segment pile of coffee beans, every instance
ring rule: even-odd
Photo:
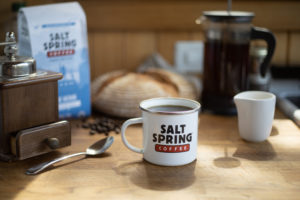
[[[107,136],[108,136],[110,132],[114,132],[117,134],[121,133],[120,132],[120,128],[122,123],[122,120],[114,119],[106,117],[98,117],[91,120],[82,119],[83,122],[81,127],[86,129],[90,129],[89,133],[91,134],[89,135],[93,135],[97,133],[100,134],[104,134]]]

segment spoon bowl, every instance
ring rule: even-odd
[[[110,136],[106,138],[98,141],[96,142],[86,149],[86,155],[93,156],[101,154],[107,150],[112,144],[114,140],[115,139],[111,136]]]

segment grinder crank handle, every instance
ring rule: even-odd
[[[66,159],[69,158],[81,155],[85,155],[88,153],[84,152],[79,152],[81,153],[77,153],[69,155],[68,155],[55,159],[51,161],[45,162],[32,167],[27,170],[26,173],[28,175],[34,175],[38,173],[52,165],[56,163]]]

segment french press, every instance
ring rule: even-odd
[[[16,55],[17,49],[14,32],[8,32],[6,35],[6,42],[0,43],[0,45],[4,45],[4,56],[0,56],[0,160],[6,161],[17,160],[21,160],[49,152],[55,149],[67,146],[71,144],[71,132],[69,122],[65,121],[59,121],[58,116],[58,80],[62,78],[62,74],[49,71],[37,71],[34,58]]]
[[[233,96],[238,93],[249,89],[249,84],[248,80],[249,76],[249,51],[250,41],[256,39],[261,39],[266,41],[267,45],[267,54],[260,67],[260,74],[264,77],[273,54],[276,44],[274,35],[269,30],[252,26],[251,22],[255,14],[251,12],[225,11],[206,11],[200,19],[204,29],[205,37],[204,67],[203,82],[203,90],[201,100],[202,105],[204,110],[208,110],[220,114],[236,114],[236,109],[233,100]]]

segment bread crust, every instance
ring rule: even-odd
[[[143,100],[158,97],[182,97],[195,99],[193,95],[186,95],[187,91],[186,87],[189,86],[190,88],[188,92],[192,91],[192,85],[179,75],[163,70],[150,69],[143,73],[128,72],[122,71],[114,71],[103,75],[99,77],[93,82],[91,87],[92,93],[92,104],[95,109],[106,114],[124,118],[133,117],[137,117],[141,115],[141,112],[139,108],[139,103]]]

